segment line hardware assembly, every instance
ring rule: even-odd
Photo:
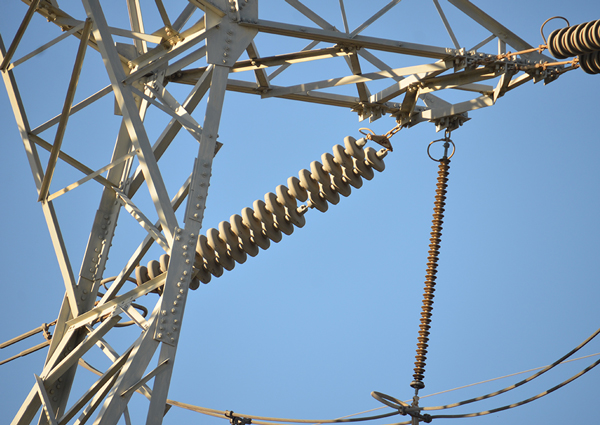
[[[525,379],[492,393],[442,406],[422,406],[432,316],[451,159],[456,149],[450,135],[469,119],[469,112],[494,105],[506,93],[530,81],[550,83],[566,72],[580,68],[588,74],[600,74],[600,20],[572,26],[565,18],[552,17],[539,28],[544,44],[534,48],[468,0],[447,1],[485,30],[485,40],[475,31],[458,41],[438,0],[432,0],[453,43],[436,46],[380,37],[385,31],[360,34],[403,1],[391,0],[354,30],[349,27],[343,0],[339,2],[345,31],[336,28],[303,0],[285,0],[300,20],[283,22],[261,19],[258,0],[191,0],[165,8],[163,2],[126,1],[130,25],[100,0],[82,0],[83,10],[61,8],[55,0],[10,0],[29,6],[7,50],[0,36],[0,68],[34,179],[65,285],[65,297],[57,319],[0,345],[1,349],[41,332],[46,341],[7,359],[2,364],[49,346],[46,364],[14,418],[13,425],[30,425],[40,411],[40,424],[92,423],[100,425],[130,424],[128,403],[134,392],[149,398],[147,424],[160,425],[166,412],[174,405],[229,421],[231,425],[298,423],[341,423],[369,421],[402,415],[413,425],[438,419],[479,416],[519,406],[555,391],[600,364],[600,359],[574,376],[540,394],[507,406],[461,415],[431,415],[430,411],[451,408],[490,398],[523,385],[555,367],[598,335],[599,330],[561,359]],[[446,134],[428,145],[426,155],[439,164],[411,388],[415,395],[407,402],[377,391],[371,394],[387,413],[324,420],[273,418],[198,407],[167,399],[177,352],[188,293],[233,269],[305,225],[308,209],[324,212],[386,168],[384,160],[394,149],[390,140],[401,130],[427,121]],[[212,161],[222,144],[218,139],[227,91],[262,98],[305,102],[346,109],[371,122],[389,114],[397,125],[383,135],[361,127],[362,138],[347,137],[299,173],[216,226],[204,231],[204,212],[215,167]],[[82,224],[58,219],[55,208],[72,190],[102,184],[98,209],[81,204],[81,213],[94,213],[83,255],[73,255],[58,221],[77,228]],[[61,111],[48,121],[29,127],[38,118],[29,113],[16,80],[28,82],[39,92],[39,82],[27,72],[43,68],[58,87],[67,87]],[[69,117],[83,109],[99,123],[106,119],[90,107],[109,93],[113,97],[103,131],[93,135],[93,151],[80,151],[76,158],[66,153],[73,139]],[[144,239],[129,257],[114,260],[115,229],[121,214],[143,228]],[[181,165],[167,180],[163,154],[181,149],[179,131],[191,137],[198,154],[180,156],[192,166],[188,173]],[[327,80],[307,81],[312,73],[299,73],[285,83],[273,79],[290,66],[298,67],[344,61],[349,69],[326,65]],[[61,34],[44,40],[27,55],[16,57],[33,39],[28,32],[38,22],[36,14],[60,28]],[[44,63],[41,53],[77,47],[71,75]],[[70,174],[61,175],[64,164],[86,176],[59,190],[50,189]],[[101,377],[90,385],[76,385],[75,372],[80,366]],[[109,368],[90,366],[88,353],[99,348],[110,360]],[[297,40],[289,48],[282,42],[267,56],[261,56],[270,39]],[[545,25],[554,19],[563,19],[567,26],[544,36]],[[154,130],[163,120],[149,120],[149,110],[169,116],[163,131]],[[114,348],[109,335],[121,340],[136,337],[125,351]],[[135,303],[150,292],[159,295],[154,308]],[[395,69],[378,57],[382,54],[413,58],[407,62],[394,59]],[[451,102],[442,95],[460,89],[467,100]],[[87,97],[81,90],[91,88],[90,80],[108,85]],[[89,63],[92,53],[107,74],[101,77]],[[148,189],[153,205],[135,196],[142,187]],[[113,123],[121,126],[117,137],[103,140]],[[165,250],[154,259],[145,258],[156,243]],[[200,104],[205,120],[199,123],[192,115]],[[81,258],[81,268],[75,270],[69,258]],[[301,50],[293,46],[304,39],[311,43]],[[105,156],[111,162],[89,168]],[[119,270],[118,275],[106,278],[106,270]],[[246,112],[250,116],[264,112],[259,108]],[[444,151],[434,156],[433,146]]]
[[[388,425],[415,425],[421,422],[428,423],[440,418],[461,418],[481,416],[521,406],[553,392],[580,377],[600,364],[600,359],[573,376],[545,391],[522,401],[493,409],[473,413],[452,415],[432,415],[424,412],[453,408],[494,397],[530,382],[568,359],[600,334],[600,328],[579,345],[556,361],[525,379],[497,391],[477,397],[446,405],[426,407],[419,406],[419,391],[425,387],[424,377],[441,240],[449,173],[450,161],[456,150],[455,144],[450,137],[451,133],[448,129],[444,137],[430,142],[427,148],[427,155],[434,161],[439,163],[425,282],[413,379],[410,385],[415,391],[411,404],[375,390],[371,394],[373,398],[395,411],[372,416],[331,419],[299,419],[277,418],[222,411],[193,405],[173,400],[167,400],[167,404],[218,418],[228,419],[232,425],[276,425],[284,423],[342,423],[372,421],[396,415],[410,416],[411,420]],[[397,126],[383,135],[378,135],[368,128],[358,130],[366,137],[357,140],[349,136],[344,139],[345,147],[335,144],[333,151],[335,155],[323,154],[323,165],[316,161],[311,164],[312,173],[302,169],[299,174],[300,179],[291,176],[288,180],[289,190],[284,186],[277,186],[277,199],[266,193],[265,198],[267,207],[262,210],[260,200],[253,203],[258,214],[250,215],[251,208],[244,208],[242,220],[232,218],[232,222],[246,231],[239,234],[229,230],[230,234],[238,236],[237,246],[241,252],[248,241],[252,243],[254,256],[258,253],[258,247],[267,249],[257,244],[256,240],[273,240],[273,229],[278,230],[281,219],[291,222],[292,216],[288,204],[279,203],[285,208],[286,215],[278,215],[272,212],[272,203],[284,198],[285,188],[290,197],[308,202],[300,207],[293,205],[300,218],[309,208],[316,208],[323,212],[328,208],[319,208],[318,199],[326,206],[332,197],[328,197],[323,183],[330,182],[330,191],[339,190],[340,181],[357,188],[348,177],[351,171],[357,178],[354,183],[361,181],[360,177],[370,180],[374,175],[372,169],[384,171],[383,157],[393,150],[390,139],[403,128]],[[168,269],[169,256],[163,255],[159,261],[149,263],[148,268],[138,267],[136,271],[136,279],[127,278],[139,286],[158,277]],[[211,281],[201,272],[207,272],[210,265],[201,252],[196,252],[195,273],[197,282]],[[44,336],[49,340],[48,327],[55,325],[53,321],[2,344],[0,348],[4,348],[39,332],[44,332]],[[214,266],[221,274],[224,267],[219,269],[224,253],[232,259],[231,248],[235,246],[235,240],[227,239],[227,250],[214,249]],[[222,237],[215,229],[209,229],[205,238],[207,247],[211,249],[216,238]],[[438,143],[442,143],[443,151],[441,158],[437,159],[431,154],[431,148]],[[48,345],[48,341],[41,346],[37,346],[7,360],[3,363],[31,353]],[[363,148],[369,139],[385,147],[378,152],[369,147]],[[81,365],[92,372],[101,376],[102,372],[82,360]],[[261,226],[253,228],[245,224],[250,216]],[[264,209],[273,215],[272,221],[265,219]],[[134,308],[143,310],[142,315],[147,316],[145,307],[132,304]],[[353,165],[352,171],[342,168],[342,164]],[[160,284],[153,293],[162,294],[162,288]],[[115,277],[102,280],[103,287]],[[343,172],[333,172],[337,163]],[[129,326],[134,322],[125,322],[121,326]],[[221,223],[219,229],[229,229]],[[270,222],[272,227],[269,233],[267,226]],[[199,242],[200,249],[207,249]],[[100,317],[101,322],[109,318]]]

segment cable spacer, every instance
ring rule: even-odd
[[[236,416],[235,416],[233,411],[225,411],[225,417],[229,418],[232,425],[247,425],[252,423],[252,419],[251,418],[247,418]]]

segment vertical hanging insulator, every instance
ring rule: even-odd
[[[435,200],[434,204],[429,251],[421,315],[413,378],[415,380],[409,385],[417,391],[425,387],[423,381],[425,369],[431,319],[432,315],[437,269],[438,264],[445,206],[450,159],[454,152],[448,157],[448,149],[451,143],[454,146],[447,133],[446,138],[432,142],[444,141],[444,156],[439,161],[439,167]]]

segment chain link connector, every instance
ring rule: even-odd
[[[389,151],[393,151],[393,148],[390,142],[388,137],[385,135],[376,135],[371,129],[367,128],[359,128],[359,132],[364,135],[366,139],[371,140],[389,150]]]
[[[362,134],[366,136],[366,139],[371,140],[387,149],[391,152],[393,152],[393,148],[390,141],[390,138],[402,129],[402,125],[398,125],[393,128],[384,135],[376,135],[375,132],[368,128],[360,128],[359,131]]]

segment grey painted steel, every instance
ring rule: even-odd
[[[82,0],[87,16],[80,20],[62,11],[54,0],[38,9],[38,0],[24,0],[29,9],[7,52],[0,37],[0,55],[3,78],[22,139],[65,286],[65,294],[44,367],[12,423],[29,425],[42,408],[40,423],[89,423],[111,425],[124,417],[127,424],[139,422],[129,418],[128,401],[138,391],[151,400],[145,423],[160,425],[165,410],[190,283],[194,277],[195,247],[201,230],[215,155],[220,145],[217,136],[227,89],[268,98],[273,97],[344,107],[357,113],[360,119],[378,120],[385,113],[392,115],[398,123],[408,127],[426,121],[434,123],[439,130],[459,125],[468,119],[468,112],[493,105],[503,94],[529,81],[548,78],[561,67],[534,68],[550,59],[536,52],[523,54],[518,58],[502,59],[476,51],[494,38],[498,38],[498,53],[505,52],[507,44],[518,50],[532,47],[467,0],[448,1],[492,34],[471,50],[461,47],[438,1],[433,2],[454,47],[434,46],[360,35],[362,31],[389,12],[402,7],[401,0],[392,0],[350,32],[343,1],[339,1],[344,25],[344,33],[298,0],[285,1],[317,26],[312,27],[259,19],[258,0],[239,2],[223,0],[191,0],[173,21],[161,0],[155,2],[164,27],[146,34],[139,0],[126,0],[131,28],[109,27],[99,0]],[[70,37],[79,38],[79,46],[61,114],[31,130],[14,75],[20,65]],[[62,150],[62,141],[71,115],[88,107],[113,91],[122,119],[109,164],[95,170]],[[85,188],[98,182],[103,188],[77,278],[70,261],[52,200],[76,188]],[[104,296],[96,303],[110,249],[119,215],[124,208],[146,229],[146,235],[128,259],[120,259],[118,276],[111,278]],[[199,144],[196,158],[189,158],[190,175],[171,200],[158,163],[183,127]],[[289,86],[276,86],[272,80],[294,64],[310,61],[326,63],[327,58],[344,57],[351,74]],[[101,54],[111,84],[73,106],[74,95],[88,46]],[[35,12],[66,32],[11,63],[10,61]],[[85,391],[67,406],[78,363],[93,370],[81,357],[97,346],[113,364]],[[122,288],[155,241],[170,255],[168,271],[127,292]],[[260,44],[253,39],[260,32],[310,41],[304,49],[261,58]],[[140,333],[121,356],[104,339],[123,315],[130,316]],[[148,108],[154,106],[172,118],[152,145],[143,121]],[[59,161],[84,174],[83,178],[53,193],[50,189],[53,174]],[[424,58],[421,65],[393,69],[375,55],[380,51]],[[149,317],[143,318],[130,303],[153,290],[161,293]],[[453,104],[437,96],[445,90],[461,90],[478,94],[474,99]],[[133,198],[146,182],[155,208],[144,212]],[[193,86],[184,101],[177,100],[167,83]],[[191,114],[208,93],[206,112],[202,127]],[[342,95],[323,90],[344,85],[355,85],[356,92]],[[57,134],[52,145],[39,134],[57,125]],[[43,167],[37,151],[39,146],[51,153],[47,168]],[[368,83],[386,79],[390,84],[372,94]],[[255,83],[231,77],[236,72],[252,72]],[[362,74],[361,60],[365,60],[381,71]],[[174,212],[185,203],[184,224],[178,223]],[[130,39],[131,45],[114,44],[113,35]],[[188,69],[205,57],[206,67]],[[149,365],[160,346],[157,365]],[[149,219],[151,212],[159,216],[156,224]],[[499,81],[491,85],[481,83],[495,78]],[[145,384],[154,377],[152,390]],[[135,224],[128,216],[121,221]],[[267,75],[267,67],[278,67]],[[239,60],[244,51],[249,59]],[[134,157],[140,164],[133,170]],[[426,106],[416,104],[422,98]]]

